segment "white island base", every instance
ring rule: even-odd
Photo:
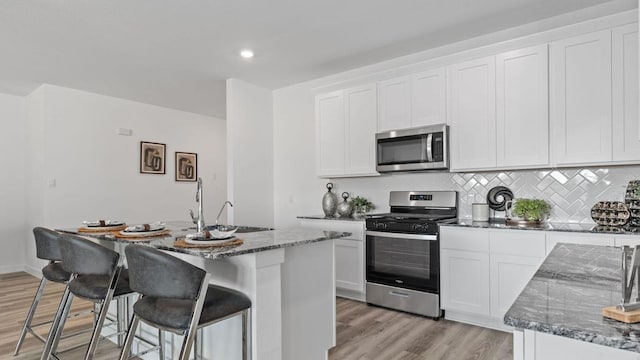
[[[625,360],[640,360],[640,353],[618,349],[610,347],[555,335],[528,330],[514,330],[513,337],[513,350],[514,360]]]
[[[212,283],[241,291],[252,299],[251,322],[252,349],[250,360],[324,360],[328,358],[328,350],[335,345],[335,295],[334,272],[334,239],[317,242],[211,260],[191,256],[172,253],[189,262],[204,269],[212,275]],[[242,359],[242,340],[241,319],[239,315],[203,329],[202,359]],[[165,333],[165,358],[177,358],[182,340],[181,336]],[[153,338],[158,331],[142,324],[141,329],[146,337]],[[158,359],[158,352],[145,354],[144,359]],[[134,342],[134,353],[138,350]],[[140,350],[146,347],[142,344]]]

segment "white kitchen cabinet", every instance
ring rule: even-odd
[[[448,83],[449,101],[448,122],[451,128],[451,171],[475,169],[496,169],[496,87],[495,56],[489,57],[452,65],[448,69]]]
[[[553,249],[557,243],[587,244],[588,245],[615,246],[614,237],[610,235],[600,234],[576,233],[550,232],[547,237],[546,251],[548,255]]]
[[[612,92],[611,43],[611,30],[605,30],[552,42],[550,50],[550,120],[553,134],[552,151],[552,162],[558,165],[566,165],[610,162],[612,158],[612,111],[611,96]]]
[[[344,99],[343,90],[316,96],[316,112],[317,152],[318,175],[323,176],[338,174],[344,174],[345,168],[345,122]]]
[[[446,72],[445,68],[440,68],[411,75],[411,127],[416,127],[446,123]]]
[[[375,138],[377,119],[377,94],[375,83],[354,88],[316,96],[317,175],[322,177],[379,176],[375,169]]]
[[[532,278],[543,261],[545,257],[536,257],[520,256],[497,254],[490,254],[490,262],[491,316],[498,318],[503,318],[505,314],[517,298],[531,278]]]
[[[448,249],[441,249],[441,307],[446,310],[454,310],[483,315],[490,315],[490,289],[489,273],[490,269],[488,253]]]
[[[349,290],[361,293],[365,292],[364,275],[364,242],[360,239],[335,239],[335,264],[336,288]]]
[[[439,68],[410,75],[378,82],[379,95],[378,110],[378,132],[446,123],[446,72],[444,68]]]
[[[337,295],[361,301],[365,301],[365,221],[337,220],[307,219],[298,219],[299,226],[322,230],[344,232],[351,232],[350,236],[335,240],[335,283]]]
[[[378,82],[379,95],[378,110],[378,132],[407,128],[411,127],[411,78],[407,76]]]
[[[497,149],[497,167],[540,167],[549,165],[548,69],[548,46],[546,44],[508,52],[496,55],[496,89]]]
[[[638,64],[638,24],[629,24],[612,29],[612,47],[613,91],[612,95],[613,103],[613,138],[613,161],[640,162],[640,132],[638,106]]]
[[[502,321],[503,316],[532,277],[546,256],[545,245],[546,233],[541,231],[508,230],[504,229],[495,230],[442,226],[440,235],[441,255],[441,275],[442,305],[447,318],[500,329],[506,328]]]

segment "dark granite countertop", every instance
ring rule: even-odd
[[[458,223],[450,224],[441,224],[441,226],[466,227],[478,228],[495,229],[531,230],[544,231],[574,232],[581,233],[597,233],[621,235],[640,235],[640,228],[627,226],[621,227],[599,226],[595,224],[575,223],[546,222],[539,226],[523,226],[509,225],[505,223],[504,219],[498,219],[488,222],[475,222],[468,219],[460,219]]]
[[[517,328],[533,330],[625,350],[640,352],[640,324],[627,324],[603,317],[602,308],[618,304],[621,297],[621,248],[560,243],[557,244],[506,314],[503,323]]]
[[[194,223],[183,221],[166,221],[167,228],[171,231],[170,235],[145,239],[137,239],[133,241],[116,237],[109,233],[78,233],[76,228],[70,228],[56,229],[63,232],[72,233],[104,240],[128,244],[129,243],[145,244],[164,250],[188,254],[210,259],[214,259],[234,256],[312,243],[350,236],[348,232],[323,231],[304,228],[292,228],[245,233],[236,233],[236,237],[245,241],[242,245],[231,247],[223,247],[211,249],[181,248],[173,246],[176,239],[195,232]]]
[[[323,215],[312,215],[308,216],[297,216],[298,219],[302,219],[321,220],[330,220],[351,221],[359,221],[361,222],[366,220],[366,217],[350,217],[346,218],[336,217],[327,217]]]

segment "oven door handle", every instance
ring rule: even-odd
[[[428,134],[427,137],[426,142],[426,146],[427,160],[429,163],[433,162],[433,151],[432,147],[433,139],[433,134]]]
[[[431,235],[409,234],[403,234],[387,232],[371,231],[366,230],[366,235],[370,236],[374,236],[388,238],[406,239],[413,240],[434,241],[438,240],[438,235]]]

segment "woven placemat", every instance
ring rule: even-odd
[[[78,228],[78,232],[81,233],[100,233],[111,232],[115,232],[123,230],[127,228],[127,225],[121,225],[120,226],[116,226],[94,227],[84,227]]]
[[[124,234],[119,231],[114,231],[113,234],[116,237],[122,239],[133,239],[131,240],[138,239],[146,239],[154,237],[165,237],[170,235],[170,230],[166,229],[159,232],[146,233],[144,232],[134,233],[128,234]]]
[[[212,248],[225,247],[238,246],[243,244],[243,240],[237,238],[222,242],[213,244],[195,244],[187,243],[184,238],[180,238],[175,241],[173,245],[179,248],[201,248],[199,249]]]

